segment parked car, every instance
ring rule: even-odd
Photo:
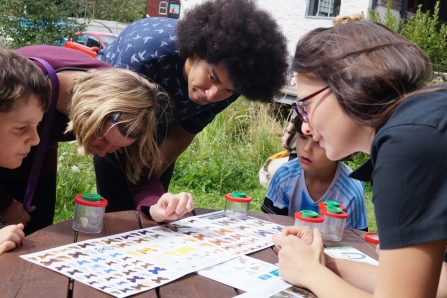
[[[65,43],[64,47],[73,49],[81,51],[88,54],[93,57],[96,57],[98,53],[101,49],[105,48],[116,39],[118,35],[112,33],[96,32],[86,31],[84,32],[78,32],[73,34]]]

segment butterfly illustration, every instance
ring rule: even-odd
[[[126,279],[134,283],[139,279],[144,279],[144,278],[137,276],[133,276],[132,278],[128,278]]]
[[[39,257],[40,259],[44,259],[49,256],[54,256],[54,254],[53,254],[48,253],[43,255],[39,256],[36,257]]]
[[[147,270],[150,272],[156,275],[158,275],[158,271],[164,271],[167,269],[159,267],[155,267],[151,270]]]
[[[57,259],[51,258],[53,259],[50,259],[46,261],[41,261],[40,263],[46,266],[50,266],[53,263],[58,262],[62,262],[62,261]]]
[[[78,244],[76,245],[82,248],[86,248],[88,246],[96,246],[89,243],[84,243],[86,244]]]
[[[59,266],[61,267],[56,267],[56,269],[60,271],[64,268],[69,268],[71,267],[64,265]]]
[[[84,273],[76,269],[72,270],[74,271],[67,271],[68,274],[73,275],[77,273]]]
[[[136,273],[136,271],[130,270],[126,272],[122,272],[127,275],[128,275],[132,273]]]
[[[156,283],[161,284],[159,283],[163,280],[170,280],[168,278],[158,277],[155,279],[150,279]]]
[[[97,275],[93,274],[88,274],[90,275],[85,275],[86,278],[90,279],[90,277],[97,277]]]
[[[68,253],[68,255],[73,257],[74,258],[78,258],[80,256],[90,256],[87,254],[85,254],[81,252],[76,252],[74,253]]]

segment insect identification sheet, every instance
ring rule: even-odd
[[[75,243],[21,256],[25,260],[52,270],[116,297],[125,297],[160,286],[190,273],[230,260],[239,256],[267,248],[273,245],[270,238],[273,234],[278,233],[282,230],[282,226],[255,218],[249,217],[245,220],[235,220],[225,217],[222,210],[217,212],[188,218],[167,224],[157,226]]]

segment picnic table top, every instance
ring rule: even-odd
[[[75,298],[86,297],[113,297],[107,294],[53,271],[24,260],[20,256],[72,243],[116,234],[138,229],[156,226],[156,222],[145,219],[134,211],[124,211],[105,214],[102,232],[98,234],[88,234],[78,233],[76,240],[75,232],[72,228],[72,221],[68,220],[42,229],[26,237],[25,242],[22,246],[0,256],[0,262],[2,269],[0,273],[0,296],[5,298],[14,297],[36,298],[40,297],[63,298],[71,297]],[[131,296],[134,297],[167,298],[174,297],[232,297],[244,293],[234,288],[192,273],[172,282],[151,290]],[[341,242],[324,241],[326,246],[352,246],[373,258],[377,260],[378,256],[374,246],[364,240],[364,232],[357,230],[346,229]],[[294,221],[291,217],[258,213],[250,213],[251,216],[283,225],[293,225]],[[274,264],[279,261],[273,247],[250,254],[249,256]],[[208,209],[196,209],[191,213],[187,214],[186,217],[204,214],[215,211]],[[316,297],[305,290],[302,290],[305,297]]]

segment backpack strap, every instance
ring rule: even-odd
[[[28,209],[31,203],[39,176],[45,154],[47,147],[55,111],[59,93],[59,82],[56,73],[51,65],[46,61],[40,58],[30,57],[29,59],[37,61],[41,63],[45,68],[48,74],[51,81],[52,87],[52,95],[51,102],[50,106],[48,110],[45,114],[45,118],[40,135],[40,142],[37,147],[37,149],[32,167],[26,192],[23,202],[24,209],[28,211]]]

